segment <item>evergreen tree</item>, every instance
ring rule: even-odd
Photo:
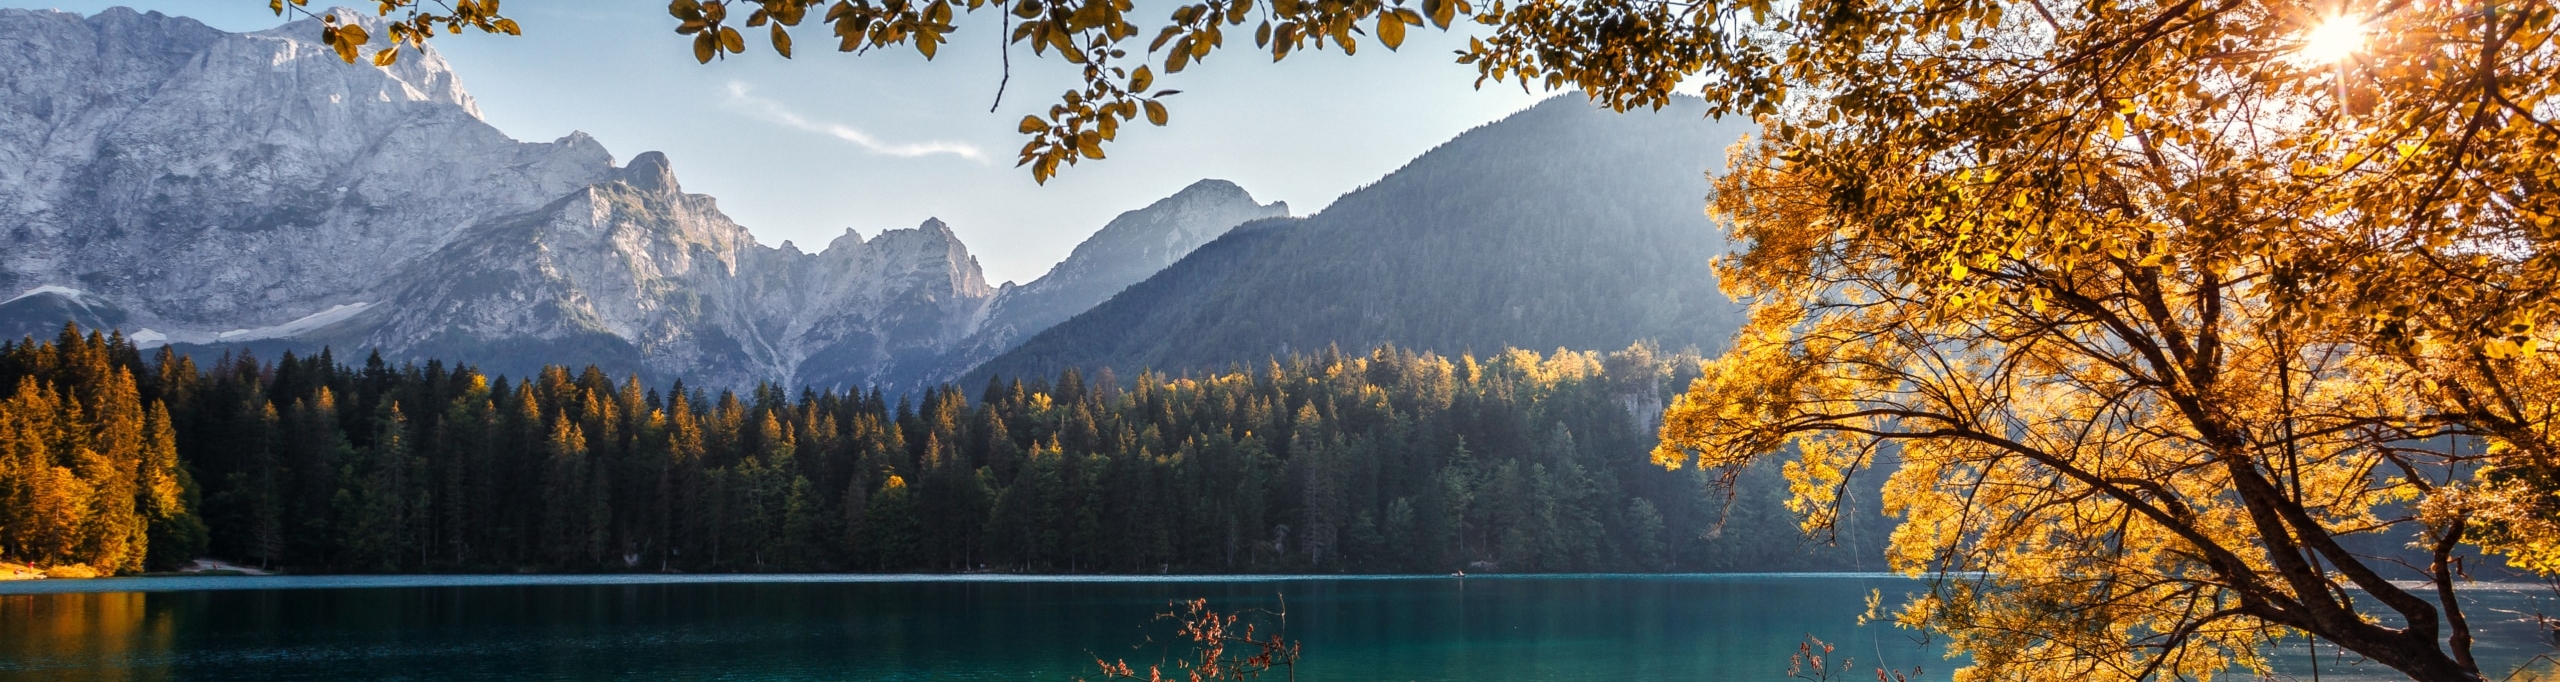
[[[892,404],[880,394],[787,393],[768,385],[742,396],[675,385],[662,393],[594,371],[552,367],[521,383],[440,364],[339,366],[330,352],[264,362],[241,354],[204,367],[168,351],[148,360],[116,336],[70,332],[52,341],[0,346],[0,560],[121,572],[178,567],[201,555],[299,571],[663,570],[1181,572],[1533,570],[1795,570],[1874,565],[1875,538],[1844,533],[1838,550],[1804,539],[1783,502],[1784,481],[1767,466],[1736,472],[1736,498],[1714,498],[1699,471],[1666,472],[1636,455],[1652,447],[1646,396],[1689,357],[1658,357],[1641,348],[1615,354],[1503,352],[1480,361],[1382,347],[1361,355],[1329,350],[1199,378],[1074,376],[989,381],[975,405],[947,387]]]
[[[879,491],[872,496],[863,521],[866,543],[861,552],[867,555],[874,571],[902,571],[914,568],[918,561],[922,531],[912,493],[903,478],[893,475],[886,480]]]
[[[587,439],[577,424],[565,417],[554,421],[544,447],[547,458],[542,477],[543,512],[541,530],[547,563],[563,567],[591,564],[595,559],[592,528],[590,470]]]
[[[180,462],[172,418],[164,403],[154,400],[145,416],[141,481],[137,493],[147,525],[145,566],[151,570],[168,571],[184,567],[205,550],[209,543],[209,531],[194,510],[199,506],[200,494],[191,474]]]

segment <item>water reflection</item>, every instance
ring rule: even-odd
[[[1870,588],[1892,595],[1915,586],[1893,577],[1621,576],[1478,579],[1002,582],[834,580],[759,583],[723,578],[688,580],[464,579],[471,586],[422,586],[419,579],[322,579],[296,583],[324,588],[0,595],[0,680],[659,680],[1063,680],[1090,675],[1094,656],[1144,661],[1154,654],[1136,648],[1150,619],[1169,599],[1208,597],[1221,609],[1285,608],[1292,636],[1305,644],[1304,680],[1514,681],[1783,679],[1788,656],[1807,633],[1835,642],[1865,670],[1880,662],[1942,681],[1951,667],[1936,646],[1893,628],[1856,626]],[[2502,620],[2483,636],[2483,659],[2512,667],[2547,649],[2528,628]],[[2535,593],[2517,592],[2475,613],[2538,609]],[[2324,679],[2391,679],[2377,671],[2324,665]]]
[[[166,666],[141,665],[95,666],[101,660],[137,661],[167,660],[174,624],[169,608],[154,608],[154,600],[141,593],[122,593],[46,595],[0,595],[0,662],[0,669],[38,673],[45,679],[73,682],[142,682],[172,679]]]

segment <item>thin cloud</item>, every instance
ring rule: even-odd
[[[849,142],[871,152],[897,157],[910,158],[947,154],[982,162],[986,160],[984,152],[975,146],[961,142],[935,141],[916,143],[887,143],[864,131],[841,124],[816,121],[791,110],[779,102],[753,95],[749,86],[742,82],[732,81],[727,85],[730,107],[764,120],[800,130],[827,135]]]

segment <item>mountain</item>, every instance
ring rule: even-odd
[[[973,386],[991,376],[1046,376],[1068,367],[1198,371],[1324,348],[1366,349],[1385,344],[1450,354],[1517,348],[1616,349],[1641,341],[1669,348],[1720,346],[1739,323],[1740,308],[1719,291],[1707,261],[1727,249],[1720,233],[1703,215],[1709,171],[1722,169],[1721,151],[1750,129],[1746,123],[1707,120],[1702,102],[1686,98],[1660,111],[1615,114],[1570,96],[1554,98],[1453,139],[1308,218],[1264,220],[1242,226],[1099,305],[1037,334],[974,369],[963,384]]]
[[[173,344],[188,352],[375,351],[394,361],[438,358],[518,375],[548,363],[580,364],[727,389],[758,384],[909,392],[953,377],[1038,330],[1091,306],[1249,218],[1286,213],[1284,204],[1260,205],[1234,184],[1209,180],[1113,221],[1045,277],[1024,286],[991,287],[961,241],[939,220],[865,239],[849,230],[816,253],[760,244],[707,196],[684,193],[664,155],[645,152],[619,168],[603,145],[581,133],[550,143],[519,143],[485,122],[456,74],[433,49],[414,51],[389,68],[342,64],[309,20],[255,33],[229,34],[188,19],[116,8],[92,15],[0,9],[0,227],[0,296],[0,335],[48,337],[65,322],[123,329],[144,345]],[[342,10],[341,17],[386,36],[376,17]]]
[[[939,220],[866,238],[849,231],[816,252],[760,244],[707,196],[684,193],[664,155],[646,152],[619,166],[602,144],[580,133],[547,143],[518,142],[485,122],[456,74],[433,50],[416,51],[387,69],[341,63],[307,20],[256,33],[226,33],[183,18],[114,9],[92,15],[0,9],[0,296],[0,334],[47,336],[64,321],[123,329],[145,345],[174,344],[189,351],[374,350],[395,361],[436,357],[512,374],[562,362],[731,389],[757,384],[909,392],[969,373],[1042,374],[1067,366],[1205,368],[1331,345],[1363,349],[1383,342],[1450,353],[1517,347],[1617,348],[1642,339],[1672,347],[1719,344],[1735,313],[1703,267],[1724,245],[1699,212],[1714,154],[1744,128],[1705,121],[1695,101],[1650,114],[1614,115],[1559,98],[1463,135],[1304,220],[1227,182],[1208,180],[1112,220],[1046,275],[1027,284],[990,286],[964,244]]]
[[[229,34],[188,19],[116,8],[88,17],[54,11],[0,10],[0,227],[0,293],[51,286],[114,302],[132,313],[130,323],[202,342],[222,333],[284,324],[346,304],[356,288],[431,252],[485,216],[533,209],[604,176],[611,168],[611,155],[583,134],[548,143],[519,143],[485,123],[448,65],[430,49],[388,68],[349,67],[316,41],[317,25],[302,21],[259,33]]]
[[[466,359],[494,372],[524,374],[547,364],[592,364],[708,386],[739,387],[762,382],[843,389],[887,383],[922,370],[901,365],[931,360],[961,339],[966,327],[994,297],[973,257],[939,220],[865,239],[849,231],[816,255],[788,243],[768,248],[720,212],[713,197],[683,192],[663,154],[642,154],[607,178],[535,210],[482,222],[379,286],[382,303],[304,336],[305,341],[338,346],[393,349],[400,357]]]
[[[1047,275],[1026,286],[991,287],[962,241],[939,219],[865,239],[850,230],[813,255],[788,242],[769,248],[718,211],[715,198],[683,192],[665,156],[651,151],[598,182],[533,211],[484,221],[376,287],[380,301],[294,338],[300,345],[387,349],[394,358],[463,360],[493,372],[524,375],[546,364],[593,365],[707,386],[743,387],[766,381],[790,387],[911,393],[953,379],[1026,334],[1082,311],[1252,215],[1285,214],[1285,204],[1260,205],[1233,183],[1206,181],[1113,221]]]
[[[1238,225],[1257,219],[1288,216],[1286,202],[1258,203],[1245,189],[1225,180],[1202,180],[1143,208],[1122,213],[1074,249],[1068,257],[1032,283],[1002,289],[973,333],[940,362],[947,372],[930,378],[940,381],[956,380],[961,373],[1019,344],[1025,338],[1099,304],[1128,287],[1156,273]]]

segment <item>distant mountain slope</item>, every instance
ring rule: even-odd
[[[1239,225],[1257,219],[1288,216],[1286,202],[1258,203],[1245,189],[1225,180],[1201,180],[1166,198],[1117,216],[1043,276],[1027,284],[1003,288],[972,335],[941,362],[945,372],[931,379],[951,381],[976,365],[1018,345],[1024,339],[1103,302],[1132,284],[1142,281]]]
[[[1607,349],[1649,340],[1670,348],[1720,346],[1738,323],[1739,308],[1720,292],[1706,262],[1725,248],[1723,239],[1703,216],[1708,171],[1721,169],[1723,150],[1750,128],[1742,124],[1709,122],[1696,100],[1682,100],[1659,112],[1613,114],[1566,95],[1461,135],[1303,221],[1263,221],[1231,233],[1107,302],[1035,336],[972,371],[967,386],[993,375],[1047,375],[1067,367],[1204,369],[1334,345],[1362,350],[1386,343],[1447,353],[1488,352],[1505,347]]]
[[[1215,325],[1221,316],[1200,314],[1226,295],[1229,279],[1285,236],[1302,218],[1273,218],[1242,225],[1153,276],[1129,288],[1107,302],[1031,337],[1018,347],[972,369],[962,387],[981,385],[987,377],[1052,376],[1031,368],[1161,367],[1198,369],[1203,363],[1178,366],[1157,361],[1183,345],[1166,341],[1165,334],[1185,335],[1215,331],[1191,328],[1195,325]]]
[[[76,290],[59,287],[43,287],[0,301],[0,342],[54,338],[66,323],[75,323],[82,329],[104,330],[122,328],[130,319],[130,314],[114,304],[96,299]]]

